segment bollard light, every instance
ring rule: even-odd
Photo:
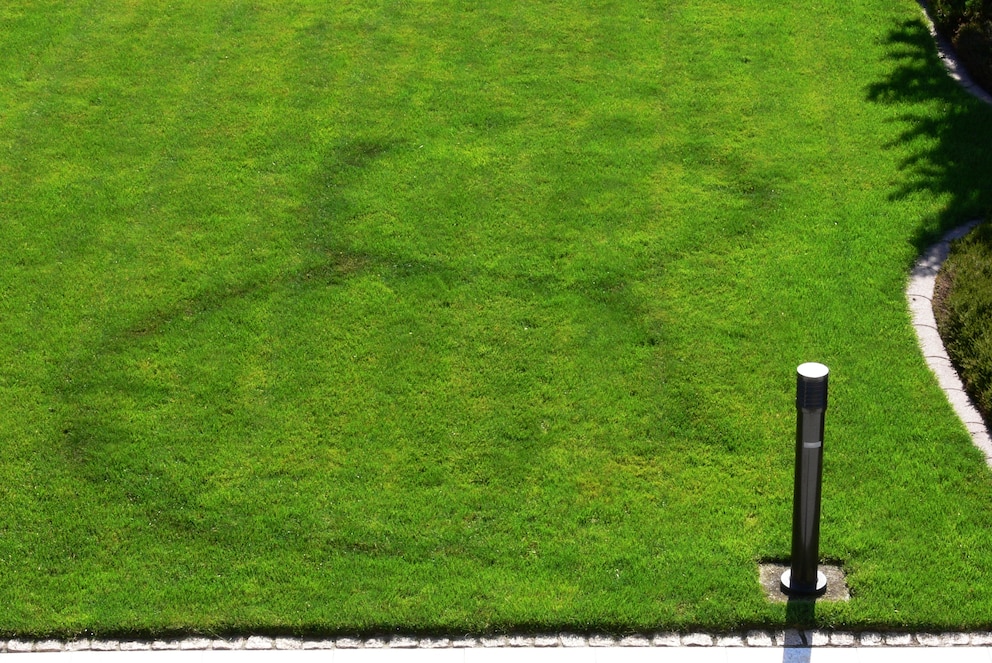
[[[826,577],[818,568],[819,523],[820,517],[824,425],[824,414],[827,406],[828,368],[820,363],[804,363],[797,368],[797,393],[796,400],[797,416],[791,568],[781,576],[782,591],[790,595],[819,595],[826,591]]]

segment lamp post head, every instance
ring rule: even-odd
[[[827,406],[827,391],[829,370],[824,364],[809,362],[800,365],[797,369],[797,387],[796,408],[807,410],[825,410]]]

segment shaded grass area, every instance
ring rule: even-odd
[[[992,313],[992,271],[992,234],[988,224],[983,224],[964,238],[953,243],[948,258],[940,272],[935,293],[934,308],[942,339],[967,391],[987,423],[992,420],[992,337],[990,333]]]
[[[785,608],[767,603],[757,582],[757,562],[789,555],[794,366],[815,359],[831,366],[821,553],[846,566],[854,600],[816,608],[824,627],[967,628],[992,624],[989,474],[919,356],[902,293],[907,270],[925,236],[988,207],[990,115],[945,78],[913,3],[860,2],[856,7],[722,3],[479,3],[121,2],[94,1],[75,7],[13,2],[0,10],[0,146],[0,428],[6,443],[0,451],[0,632],[20,635],[254,631],[328,633],[730,628],[783,624]]]
[[[885,57],[891,67],[884,77],[868,86],[868,100],[898,108],[898,121],[903,123],[901,132],[886,147],[912,146],[901,159],[899,167],[904,177],[890,196],[895,201],[921,193],[934,196],[945,204],[940,211],[927,217],[920,227],[914,243],[920,253],[932,244],[946,231],[964,222],[984,215],[992,204],[985,169],[987,162],[984,103],[976,99],[962,99],[953,89],[955,85],[939,62],[928,30],[918,20],[906,20],[890,31],[886,39],[887,51]],[[920,103],[939,110],[936,114],[921,110]]]

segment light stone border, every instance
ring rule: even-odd
[[[174,640],[136,641],[101,639],[85,639],[66,641],[50,639],[35,642],[21,639],[0,640],[0,653],[107,651],[230,651],[368,649],[431,649],[502,648],[598,648],[609,647],[665,649],[674,647],[711,648],[805,648],[904,647],[987,647],[992,645],[992,632],[943,632],[939,633],[861,632],[786,629],[782,630],[757,630],[716,634],[704,632],[677,633],[672,631],[628,635],[621,637],[604,634],[585,635],[565,632],[541,635],[502,635],[459,638],[401,636],[360,638],[348,637],[311,639],[305,638],[256,636],[227,639],[196,637]]]
[[[975,444],[984,454],[987,464],[992,468],[992,437],[983,419],[965,390],[962,381],[953,366],[938,332],[933,307],[934,291],[937,273],[948,256],[951,242],[964,236],[980,224],[981,220],[974,220],[950,231],[920,257],[912,270],[906,290],[907,299],[921,350],[928,365],[935,375],[954,410],[969,432]]]

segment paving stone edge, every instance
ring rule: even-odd
[[[357,638],[346,637],[313,639],[305,638],[252,636],[229,639],[195,637],[167,640],[125,640],[91,639],[30,641],[18,639],[0,641],[0,653],[175,650],[192,651],[225,650],[400,649],[410,649],[518,647],[648,647],[661,649],[671,647],[825,648],[893,646],[904,647],[992,647],[992,632],[946,632],[942,633],[860,632],[812,630],[752,630],[743,632],[715,634],[702,632],[677,633],[667,632],[638,634],[621,637],[600,634],[584,635],[564,632],[555,634],[482,636],[453,639],[447,637],[427,638],[412,636]]]

